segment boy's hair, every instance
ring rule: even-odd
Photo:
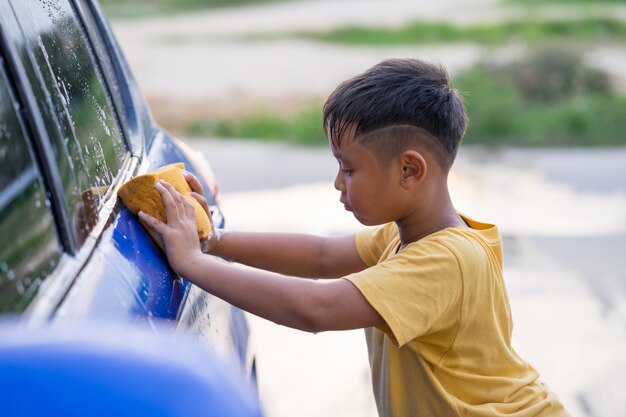
[[[350,125],[354,125],[354,139],[373,150],[382,164],[386,164],[412,144],[420,144],[433,152],[443,170],[448,171],[454,160],[467,124],[467,117],[463,101],[459,94],[452,88],[447,71],[442,67],[415,59],[392,59],[383,61],[359,75],[340,84],[325,102],[323,113],[324,129],[332,146],[337,148],[341,145],[342,136]]]

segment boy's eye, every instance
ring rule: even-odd
[[[345,175],[350,176],[352,174],[353,170],[349,169],[341,169],[341,170]]]

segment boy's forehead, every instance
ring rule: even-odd
[[[336,147],[335,144],[332,144],[331,146],[331,150],[333,155],[336,159],[341,160],[345,159],[345,157],[343,153],[340,148]]]
[[[369,154],[373,152],[370,149],[352,138],[350,139],[345,139],[341,141],[338,147],[333,144],[331,148],[332,153],[337,160],[348,163],[355,162],[359,160],[365,156],[364,154]]]
[[[327,135],[333,148],[339,148],[345,142],[349,142],[354,140],[358,126],[358,124],[354,122],[338,122],[328,127]]]

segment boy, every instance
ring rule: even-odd
[[[341,192],[340,201],[364,226],[383,225],[351,236],[332,238],[290,234],[215,233],[209,238],[209,253],[260,269],[242,270],[203,254],[198,243],[193,206],[167,184],[157,185],[167,211],[167,225],[140,212],[141,219],[163,238],[168,259],[173,270],[211,293],[247,311],[286,326],[312,332],[365,328],[377,408],[381,416],[567,416],[557,397],[539,381],[537,372],[516,355],[510,344],[512,327],[509,304],[502,275],[501,241],[496,227],[460,215],[453,206],[447,189],[447,176],[468,122],[461,97],[451,88],[446,70],[418,60],[387,60],[338,86],[324,105],[324,124],[333,154],[340,164],[334,187]],[[206,210],[206,202],[196,178],[186,177]],[[299,278],[334,278],[325,281]]]

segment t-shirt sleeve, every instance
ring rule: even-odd
[[[369,267],[376,265],[390,242],[397,232],[397,226],[393,223],[390,223],[374,228],[369,228],[362,230],[356,234],[355,240],[357,251],[364,263]]]
[[[462,289],[462,278],[460,266],[454,253],[443,244],[436,242],[423,242],[408,247],[383,262],[362,271],[345,277],[357,287],[371,305],[382,316],[387,324],[380,329],[390,334],[399,347],[412,340],[429,334],[436,331],[442,326],[454,319],[459,313],[458,307],[461,299]]]

